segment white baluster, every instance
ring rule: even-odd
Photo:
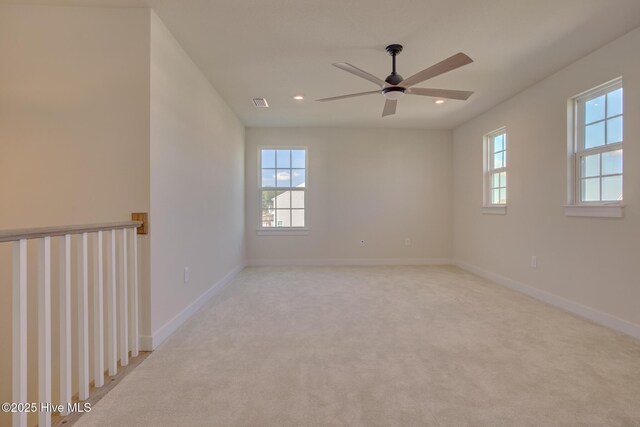
[[[139,354],[139,336],[138,313],[138,261],[137,238],[137,232],[135,228],[130,231],[131,241],[132,251],[131,249],[132,267],[131,297],[130,304],[131,310],[130,312],[132,345],[131,352],[131,357],[137,357]]]
[[[49,236],[39,239],[38,246],[38,387],[39,391],[38,394],[39,404],[52,403],[51,398],[51,237]],[[38,426],[51,426],[51,411],[38,411]]]
[[[93,270],[94,276],[93,280],[94,290],[93,306],[94,326],[94,383],[95,387],[101,387],[104,383],[104,350],[103,289],[103,235],[102,231],[98,231],[94,236],[93,243]]]
[[[78,301],[78,378],[79,386],[78,396],[81,401],[88,399],[89,395],[89,354],[88,331],[88,262],[87,249],[88,233],[82,233],[78,238]]]
[[[128,313],[128,300],[127,296],[128,290],[128,285],[127,281],[128,277],[127,268],[127,230],[122,228],[121,239],[121,244],[120,257],[118,265],[119,269],[119,281],[120,285],[119,290],[119,308],[120,350],[120,362],[121,366],[128,366],[128,323],[127,319]]]
[[[71,262],[70,258],[71,240],[71,235],[68,234],[61,237],[59,241],[59,259],[60,263],[59,274],[60,298],[60,403],[64,406],[61,415],[67,415],[67,405],[72,401],[71,366]]]
[[[106,294],[107,312],[107,325],[106,329],[107,341],[107,358],[108,372],[111,377],[117,374],[117,330],[116,307],[116,234],[115,230],[110,230],[109,245],[107,251],[107,290]]]
[[[13,353],[12,357],[13,379],[12,401],[15,403],[27,403],[27,357],[27,241],[24,239],[13,243],[13,273],[12,314],[13,332],[12,343]],[[12,414],[12,422],[14,427],[27,427],[27,412],[16,412]]]

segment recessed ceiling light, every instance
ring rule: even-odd
[[[445,102],[444,99],[437,99],[433,102],[436,104],[443,104]]]
[[[305,98],[301,95],[297,95],[293,97],[293,99],[298,100],[302,100]]]

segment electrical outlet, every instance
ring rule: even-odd
[[[404,241],[405,246],[410,246],[411,244],[411,239],[409,238],[405,238]]]
[[[189,282],[190,278],[190,271],[189,267],[184,267],[184,282],[185,284]]]
[[[366,243],[365,240],[361,240],[360,242],[360,246],[364,247],[365,245],[366,247]]]
[[[532,256],[531,259],[531,267],[533,268],[537,268],[537,256]]]

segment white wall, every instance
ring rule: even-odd
[[[366,263],[374,260],[393,263],[412,263],[441,262],[451,257],[452,196],[451,170],[452,148],[450,131],[326,128],[249,128],[246,137],[246,155],[247,257],[252,264],[289,263]],[[257,149],[261,145],[308,146],[308,181],[307,201],[309,234],[301,236],[257,236],[256,231],[259,213]],[[404,238],[411,238],[411,246],[405,246]],[[360,246],[360,240],[366,240],[366,246]]]
[[[640,57],[637,53],[640,45],[640,28],[596,51],[462,126],[454,131],[454,258],[467,265],[502,276],[513,283],[529,287],[536,293],[543,291],[570,301],[569,306],[615,326],[640,333],[640,146]],[[624,194],[626,210],[624,219],[565,217],[567,170],[567,100],[573,96],[619,76],[624,78],[624,174]],[[506,125],[508,137],[508,215],[481,215],[482,195],[482,154],[483,134]],[[530,257],[536,254],[538,267],[530,268]]]
[[[150,212],[150,236],[141,237],[141,334],[148,339],[222,278],[244,263],[244,128],[156,16],[149,9],[24,6],[1,6],[0,14],[0,229],[126,220],[133,211]],[[0,401],[11,401],[11,244],[0,244]],[[29,401],[37,400],[35,293],[29,292]],[[57,283],[53,280],[52,318],[58,319]],[[52,354],[58,354],[57,320],[53,321]],[[182,266],[191,266],[191,280],[187,286],[182,283]],[[0,426],[10,423],[10,415],[0,413]],[[54,374],[53,400],[58,400],[57,378]],[[35,268],[30,269],[30,286],[35,284]],[[53,261],[57,260],[57,244],[53,245]],[[53,278],[57,277],[57,262],[53,262]],[[53,371],[58,372],[57,358],[53,358]],[[29,244],[32,261],[35,244]],[[155,267],[149,273],[149,257]]]
[[[155,336],[154,344],[176,324],[170,321],[219,281],[244,263],[244,127],[177,42],[157,16],[152,12],[151,25],[151,234],[152,332]],[[186,265],[190,268],[190,282],[183,284],[183,269]]]
[[[141,9],[81,8],[0,5],[0,229],[127,220],[132,211],[149,211],[149,11]],[[11,244],[0,244],[0,402],[11,401]],[[29,309],[33,316],[29,317],[29,401],[36,401],[36,365],[35,262],[29,272]],[[148,318],[148,274],[145,269],[148,255],[148,241],[143,238],[140,243],[140,254],[143,261],[141,279],[143,314],[142,330],[149,329]],[[52,311],[57,320],[57,282],[54,281]],[[57,321],[53,323],[53,352],[57,354],[57,331]],[[9,425],[10,414],[0,413],[0,425]],[[57,399],[57,375],[54,376],[54,399]],[[34,254],[35,243],[30,243],[30,254]],[[56,261],[57,241],[52,247]],[[52,368],[57,372],[56,360]]]

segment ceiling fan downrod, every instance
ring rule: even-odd
[[[397,85],[404,80],[403,77],[396,72],[396,56],[402,52],[403,46],[399,44],[391,44],[386,47],[387,53],[392,56],[392,72],[385,80],[388,84],[393,85]]]

